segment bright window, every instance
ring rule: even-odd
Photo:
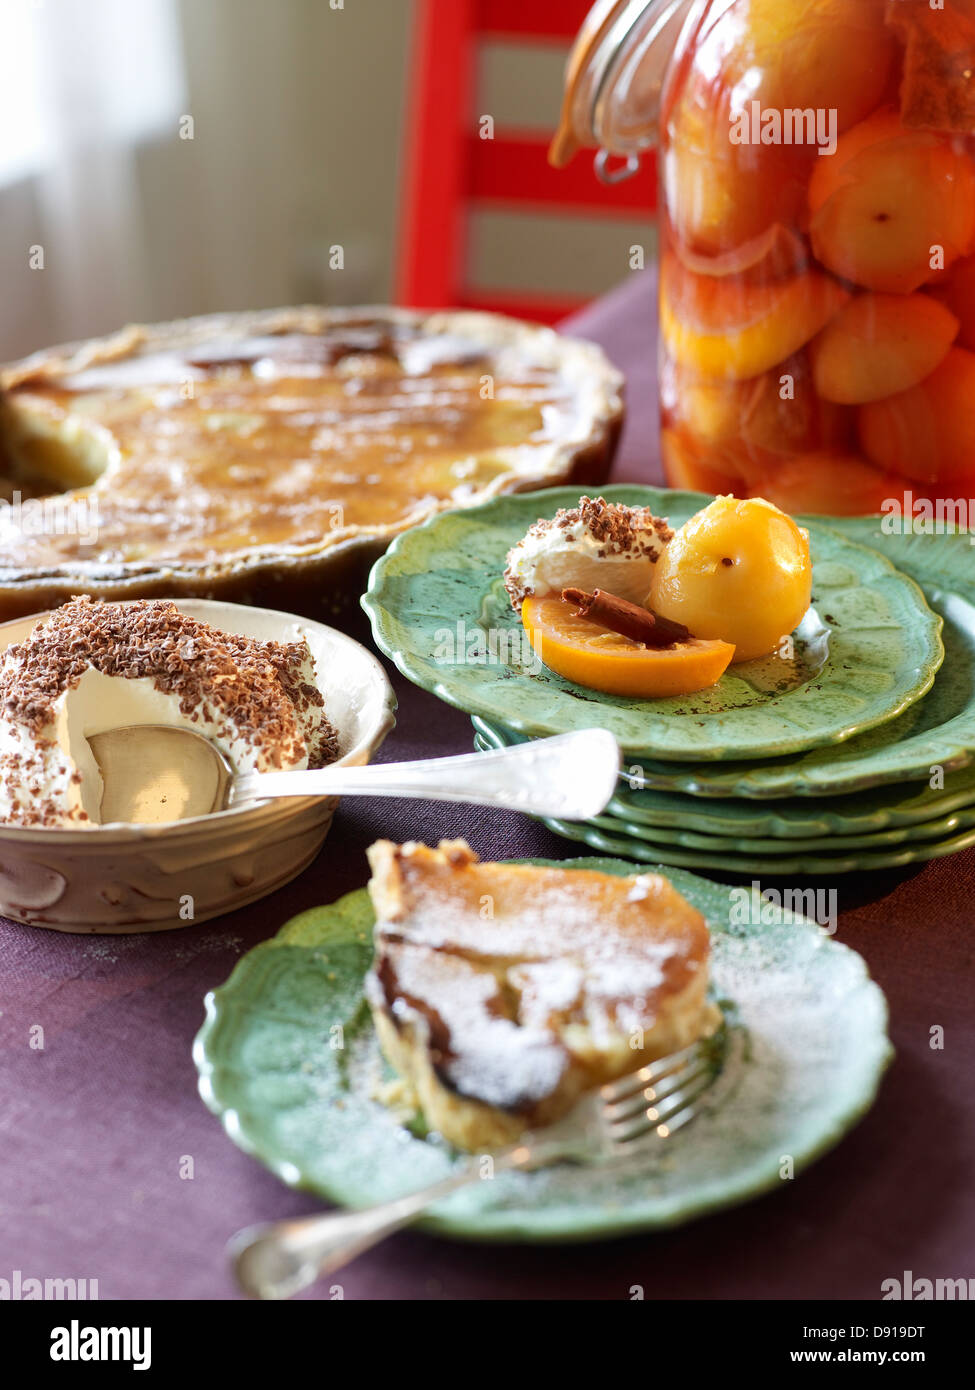
[[[46,143],[40,92],[40,71],[38,59],[37,31],[29,0],[0,0],[0,182],[9,182],[31,172],[43,162]]]
[[[185,107],[181,44],[173,0],[0,0],[0,183],[13,181],[64,158],[73,148],[129,144],[162,131],[176,132],[177,117]]]

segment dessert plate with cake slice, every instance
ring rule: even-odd
[[[799,1172],[834,1144],[869,1109],[890,1056],[884,999],[859,956],[809,921],[754,895],[678,871],[641,870],[619,859],[482,863],[462,841],[435,848],[381,842],[371,848],[371,886],[293,920],[239,961],[227,983],[207,997],[207,1018],[194,1046],[201,1094],[233,1140],[287,1182],[352,1208],[385,1202],[459,1172],[471,1159],[531,1132],[538,1137],[588,1093],[693,1040],[713,1038],[715,1076],[692,1122],[634,1157],[592,1168],[566,1164],[474,1181],[431,1210],[423,1225],[449,1236],[527,1241],[594,1238],[673,1225],[782,1187],[784,1154]]]
[[[502,493],[566,482],[599,483],[607,476],[622,419],[621,376],[598,347],[495,314],[306,307],[200,318],[126,330],[111,337],[47,350],[0,370],[0,496],[22,509],[0,508],[0,620],[50,608],[82,591],[96,597],[191,596],[256,603],[273,594],[274,604],[318,616],[359,596],[369,565],[394,535],[438,511]],[[51,522],[39,527],[29,515],[44,500]]]
[[[902,716],[929,691],[943,659],[942,618],[930,608],[918,584],[883,556],[814,521],[801,527],[767,502],[719,498],[704,506],[698,495],[614,486],[596,500],[565,489],[508,498],[439,517],[400,536],[373,571],[365,603],[377,643],[411,680],[468,712],[532,737],[598,724],[614,733],[629,759],[659,763],[762,759],[843,743]]]

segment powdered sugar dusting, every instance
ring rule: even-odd
[[[370,886],[377,909],[377,958],[369,989],[370,1004],[389,1013],[400,1026],[410,1023],[422,1030],[431,1060],[440,1078],[463,1095],[517,1112],[551,1094],[575,1057],[566,1030],[580,1027],[599,1049],[636,1030],[649,1034],[707,967],[708,939],[704,921],[660,876],[642,875],[642,895],[631,897],[632,881],[572,870],[481,864],[463,842],[445,842],[439,851],[382,842],[369,852],[374,875]]]

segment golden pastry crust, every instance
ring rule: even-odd
[[[376,912],[376,957],[367,981],[367,994],[384,1054],[412,1090],[428,1124],[458,1147],[470,1151],[497,1148],[564,1115],[583,1093],[686,1045],[714,1028],[714,1010],[707,1000],[709,937],[705,920],[661,876],[641,873],[626,879],[589,870],[482,863],[463,841],[442,842],[438,849],[381,841],[370,847],[370,891]]]
[[[67,533],[25,534],[0,508],[0,619],[55,605],[81,590],[100,597],[203,596],[258,602],[273,593],[275,605],[319,612],[352,587],[395,534],[437,512],[508,492],[572,481],[599,482],[607,475],[622,418],[621,377],[597,347],[500,316],[459,311],[429,314],[393,309],[329,310],[313,307],[219,316],[127,329],[109,338],[48,350],[0,370],[0,466],[8,495],[57,492],[78,508],[97,507],[95,542]]]

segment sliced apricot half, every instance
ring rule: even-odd
[[[730,664],[736,648],[727,642],[692,639],[664,649],[650,649],[575,615],[574,606],[555,594],[525,599],[522,608],[522,621],[535,652],[544,665],[570,681],[605,693],[638,698],[653,698],[687,695],[714,685]]]
[[[901,497],[903,490],[903,479],[872,466],[854,453],[824,452],[780,460],[764,475],[753,480],[751,489],[789,514],[849,516],[879,514],[890,499]]]
[[[786,359],[753,383],[748,383],[750,394],[740,425],[742,439],[751,457],[760,457],[762,453],[783,454],[802,454],[810,451],[840,447],[853,436],[856,413],[821,398],[815,389],[810,361],[806,352],[800,352]]]
[[[862,405],[859,412],[859,433],[862,449],[871,461],[904,477],[925,483],[964,479],[975,480],[975,353],[953,346],[939,366],[919,384],[887,399]]]
[[[850,406],[878,400],[912,387],[929,375],[946,355],[959,330],[959,319],[936,299],[920,294],[902,296],[868,292],[857,296],[843,307],[810,346],[816,390],[825,400]]]
[[[729,258],[728,265],[741,258],[736,249],[745,247],[744,259],[750,261],[776,223],[784,227],[797,223],[802,212],[814,151],[796,146],[735,144],[730,137],[733,117],[730,88],[718,77],[712,81],[695,72],[675,104],[669,124],[668,137],[660,158],[666,203],[676,237],[691,257]]]
[[[850,180],[849,167],[852,161],[871,146],[903,138],[907,135],[898,114],[893,108],[885,107],[876,111],[849,130],[841,137],[833,154],[819,157],[814,166],[808,192],[809,208],[812,213],[817,212],[832,195],[847,185]]]
[[[838,130],[842,133],[873,111],[885,98],[894,70],[897,43],[885,23],[885,0],[803,0],[798,4],[783,4],[781,0],[747,0],[735,6],[741,38],[730,49],[726,70],[767,108],[810,108],[816,111],[835,112]],[[728,45],[729,15],[712,20],[714,45]]]
[[[724,378],[701,375],[668,359],[661,364],[661,404],[668,422],[677,422],[692,435],[697,443],[710,449],[737,442],[741,435],[741,421],[757,383],[730,381]]]
[[[694,273],[721,278],[733,275],[743,276],[751,280],[765,282],[789,277],[809,268],[811,257],[807,244],[799,234],[777,222],[768,227],[757,236],[721,254],[709,255],[696,252],[679,238],[672,238],[673,249],[687,269]]]
[[[912,293],[936,273],[970,250],[975,230],[975,164],[948,139],[924,132],[902,133],[894,138],[863,141],[856,127],[839,141],[832,174],[814,175],[810,189],[812,246],[817,259],[837,276],[869,289],[898,294]],[[822,202],[820,198],[831,180],[838,185]],[[849,142],[858,150],[851,157],[844,143]]]
[[[887,97],[897,45],[884,23],[884,0],[808,0],[788,5],[779,0],[722,0],[701,23],[688,73],[665,111],[666,138],[662,159],[665,190],[677,233],[693,253],[719,257],[765,234],[773,223],[796,224],[816,153],[810,135],[819,142],[824,131],[792,133],[796,143],[764,138],[761,130],[736,128],[756,107],[764,114],[827,113],[840,133],[861,120]]]
[[[674,256],[668,254],[661,265],[660,307],[661,329],[665,345],[677,363],[705,375],[741,380],[760,375],[797,351],[817,334],[849,298],[849,293],[829,277],[813,271],[770,284],[747,284],[738,279],[697,276],[684,268]]]
[[[670,487],[714,495],[732,493],[742,495],[747,489],[738,452],[733,447],[717,446],[707,449],[682,429],[666,426],[661,431],[661,451],[665,474]]]
[[[956,316],[960,323],[957,345],[975,351],[975,255],[959,261],[927,288],[927,292],[946,307]]]
[[[799,352],[758,377],[741,382],[701,375],[666,359],[661,366],[661,400],[666,423],[680,427],[706,455],[704,462],[748,478],[753,461],[763,462],[768,454],[797,454],[813,450],[844,448],[855,438],[856,411],[822,399],[815,390],[811,366],[805,352]]]

